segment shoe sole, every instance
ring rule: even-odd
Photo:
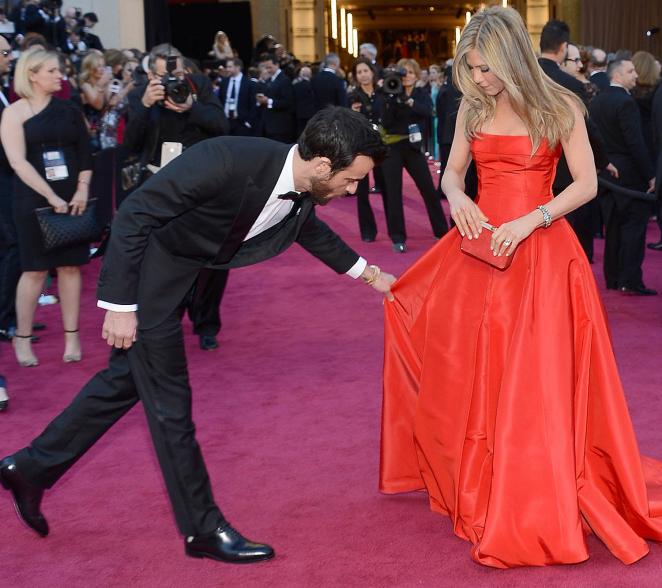
[[[21,514],[17,501],[11,488],[5,480],[1,472],[0,473],[0,483],[4,488],[10,492],[12,499],[12,503],[18,519],[25,527],[35,533],[40,537],[45,538],[49,533],[44,534],[38,531],[27,523]]]
[[[246,564],[263,562],[274,558],[275,552],[269,555],[247,559],[239,560],[230,560],[208,553],[198,552],[185,548],[185,554],[190,557],[202,559],[206,558],[225,563],[236,564]]]

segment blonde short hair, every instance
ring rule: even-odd
[[[53,59],[57,60],[59,65],[59,56],[56,52],[46,50],[40,47],[35,47],[22,53],[17,62],[14,74],[14,89],[17,95],[22,98],[29,99],[33,97],[34,93],[29,76],[30,73],[36,73],[43,67],[45,63]]]
[[[638,76],[637,84],[641,86],[656,86],[660,81],[660,67],[656,61],[655,57],[651,53],[644,51],[638,51],[632,56],[632,61]]]
[[[104,65],[106,62],[103,54],[96,51],[90,51],[84,58],[81,64],[79,79],[82,83],[89,83],[97,67]]]

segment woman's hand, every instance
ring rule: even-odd
[[[355,102],[351,104],[351,109],[356,112],[360,112],[361,108],[361,103],[359,102]]]
[[[480,209],[466,194],[458,195],[452,197],[448,196],[448,200],[450,205],[450,214],[456,224],[458,230],[463,237],[467,235],[469,239],[477,238],[482,230],[481,222],[489,220]]]
[[[77,190],[69,204],[71,208],[71,215],[81,215],[85,210],[87,205],[88,197],[87,191]]]
[[[68,209],[68,204],[66,201],[54,194],[47,198],[49,205],[53,207],[56,213],[63,214],[67,213]]]
[[[503,224],[496,229],[492,235],[491,242],[491,248],[495,256],[505,255],[509,256],[513,254],[517,246],[524,240],[537,228],[538,224],[537,220],[531,214],[524,216]]]

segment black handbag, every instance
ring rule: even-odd
[[[35,212],[41,232],[44,249],[50,251],[64,247],[90,243],[99,239],[102,230],[97,221],[96,212],[96,198],[88,200],[85,211],[80,215],[73,215],[66,213],[56,213],[52,207],[37,208]]]

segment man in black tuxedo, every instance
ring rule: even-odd
[[[16,289],[21,273],[16,230],[13,219],[13,192],[14,172],[7,159],[2,145],[0,145],[0,334],[3,338],[10,339],[16,326],[15,305]],[[11,59],[11,46],[4,36],[0,36],[0,76],[5,75],[9,70]],[[9,104],[4,88],[0,87],[0,117],[5,107]]]
[[[256,98],[260,110],[263,135],[268,138],[287,143],[291,142],[294,138],[294,95],[291,81],[280,69],[277,57],[272,55],[267,57],[260,62],[269,77],[263,93],[258,91]]]
[[[99,307],[107,309],[102,335],[113,348],[108,368],[94,376],[71,403],[32,444],[0,462],[0,482],[12,492],[17,512],[28,525],[44,537],[49,528],[40,510],[41,496],[118,420],[140,400],[146,415],[179,529],[186,538],[186,554],[232,562],[255,562],[275,555],[270,546],[250,542],[229,525],[214,501],[191,415],[191,399],[180,320],[182,300],[202,267],[232,268],[254,264],[277,255],[296,242],[335,271],[359,278],[392,300],[389,288],[395,278],[368,264],[315,215],[315,207],[355,191],[359,180],[384,159],[386,147],[365,117],[346,108],[330,108],[315,114],[295,146],[253,137],[219,137],[195,145],[146,182],[123,203],[115,219],[98,286]]]
[[[660,238],[658,242],[648,243],[648,248],[653,250],[662,251],[662,89],[662,84],[659,84],[653,99],[652,108],[653,134],[655,147],[657,155],[656,168],[656,181],[657,201],[656,205],[657,217],[657,223],[660,230]]]
[[[230,134],[236,136],[252,136],[257,114],[256,93],[256,84],[242,72],[244,65],[241,59],[234,57],[226,61],[225,68],[229,75],[223,78],[220,85],[218,96],[230,125]]]
[[[312,79],[312,87],[315,100],[315,109],[319,110],[329,105],[348,107],[348,103],[346,86],[344,80],[337,75],[337,71],[340,66],[340,60],[337,54],[333,53],[329,53],[325,57],[321,65],[321,69]]]
[[[128,96],[129,110],[123,145],[132,152],[140,154],[140,160],[143,165],[161,166],[161,152],[164,142],[180,144],[184,150],[205,139],[229,133],[229,124],[222,107],[213,92],[209,78],[203,75],[185,75],[182,56],[178,50],[168,44],[155,46],[150,53],[148,77],[147,83],[137,86]],[[204,350],[212,350],[218,347],[217,335],[221,328],[220,305],[228,278],[228,272],[204,268],[189,297],[188,313],[193,325],[194,332],[199,338],[199,347]],[[166,96],[162,80],[167,71],[167,57],[176,57],[176,69],[171,73],[190,88],[190,94],[184,103],[177,103]]]
[[[298,75],[293,84],[297,136],[299,136],[310,119],[316,113],[315,104],[315,100],[311,82],[312,74],[311,68],[306,65],[302,65],[299,70]]]
[[[599,129],[604,139],[609,158],[619,170],[618,183],[624,187],[640,191],[653,191],[655,183],[655,173],[644,139],[637,104],[629,93],[636,83],[637,76],[632,60],[618,59],[610,63],[607,74],[610,80],[610,87],[599,93],[592,101],[590,107],[590,116]],[[658,292],[645,287],[641,268],[644,259],[646,229],[651,210],[650,203],[613,192],[608,192],[600,199],[606,228],[605,243],[604,270],[607,288],[618,289],[625,293],[644,295],[653,295]]]
[[[591,52],[588,65],[589,75],[589,80],[601,91],[609,87],[609,80],[606,72],[607,68],[607,53],[603,50],[595,47]]]
[[[540,42],[541,54],[538,62],[545,74],[558,84],[574,93],[587,105],[588,97],[583,83],[562,69],[560,65],[581,64],[578,46],[569,43],[569,27],[564,21],[550,20],[542,29]],[[566,218],[572,227],[588,259],[592,263],[594,246],[593,242],[596,222],[596,218],[599,214],[596,201],[592,200],[568,214]],[[587,118],[587,130],[597,169],[609,169],[611,174],[616,170],[610,164],[599,132],[593,123]],[[558,163],[552,191],[556,196],[564,191],[573,181],[565,156],[563,154]]]
[[[96,49],[100,51],[104,50],[103,44],[98,36],[92,33],[93,28],[97,24],[98,20],[96,13],[92,12],[88,12],[83,15],[83,34],[82,39],[83,41],[89,49]]]

